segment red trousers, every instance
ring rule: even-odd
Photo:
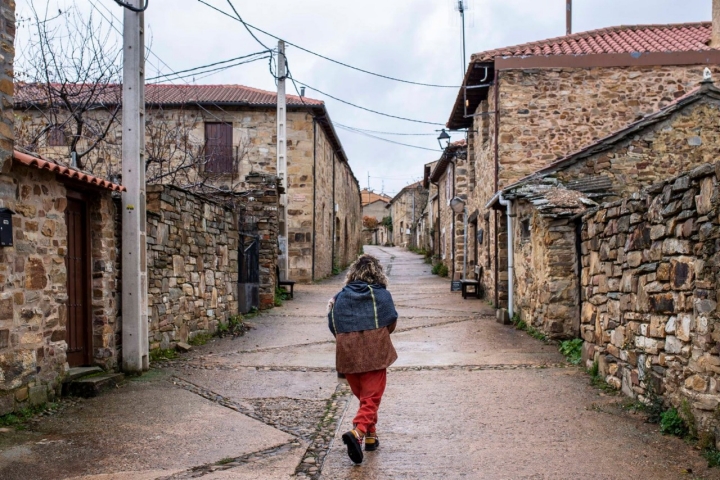
[[[385,388],[386,384],[386,369],[356,374],[346,374],[346,378],[353,393],[360,401],[360,407],[353,421],[357,428],[366,433],[370,433],[375,432],[375,428],[378,418],[378,411]]]

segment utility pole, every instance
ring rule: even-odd
[[[566,0],[566,34],[571,36],[572,32],[572,0]]]
[[[457,7],[459,12],[461,16],[462,26],[462,75],[464,79],[466,68],[466,49],[465,26],[465,13],[466,9],[465,4],[465,0],[458,0],[458,4]]]
[[[122,193],[122,369],[127,373],[140,374],[149,368],[149,356],[147,298],[146,204],[144,110],[144,56],[145,52],[144,31],[144,13],[124,8],[123,55],[122,140],[122,182],[127,191]],[[143,0],[127,0],[127,3],[139,9],[143,6]]]
[[[286,142],[287,138],[286,125],[286,68],[285,45],[284,41],[278,40],[278,72],[277,97],[277,174],[285,192],[280,198],[279,239],[280,255],[279,259],[281,275],[283,279],[289,279],[289,248],[287,215],[289,195],[289,185],[287,171],[287,153]]]

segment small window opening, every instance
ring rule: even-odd
[[[521,221],[521,240],[523,241],[527,241],[529,240],[531,235],[531,230],[530,221],[529,219],[525,219]]]

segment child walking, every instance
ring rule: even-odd
[[[389,335],[394,331],[398,316],[391,295],[387,290],[388,281],[377,258],[367,254],[361,256],[351,266],[347,274],[344,288],[330,300],[328,318],[330,330],[336,338],[336,369],[339,375],[344,375],[353,393],[361,404],[353,422],[354,428],[342,436],[343,442],[347,445],[348,455],[354,463],[359,464],[363,459],[362,443],[364,439],[366,452],[376,450],[379,446],[376,428],[379,407],[386,384],[386,370],[398,357]]]

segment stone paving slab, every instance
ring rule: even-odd
[[[164,380],[131,382],[125,387],[99,397],[85,401],[54,418],[47,418],[25,431],[6,434],[0,447],[0,479],[56,479],[74,476],[129,471],[184,469],[287,443],[292,437],[260,422],[217,405],[199,396],[181,389]]]
[[[600,399],[597,391],[587,386],[587,378],[576,369],[520,369],[508,371],[485,371],[465,373],[452,371],[390,372],[378,424],[381,446],[379,451],[368,453],[362,466],[353,466],[338,435],[323,469],[322,479],[407,479],[428,478],[517,479],[526,478],[549,479],[679,479],[687,467],[699,474],[708,470],[700,456],[687,457],[687,448],[679,439],[659,436],[656,426],[644,424],[638,419],[615,416],[593,410],[592,403]],[[357,402],[353,398],[339,434],[350,429]]]

